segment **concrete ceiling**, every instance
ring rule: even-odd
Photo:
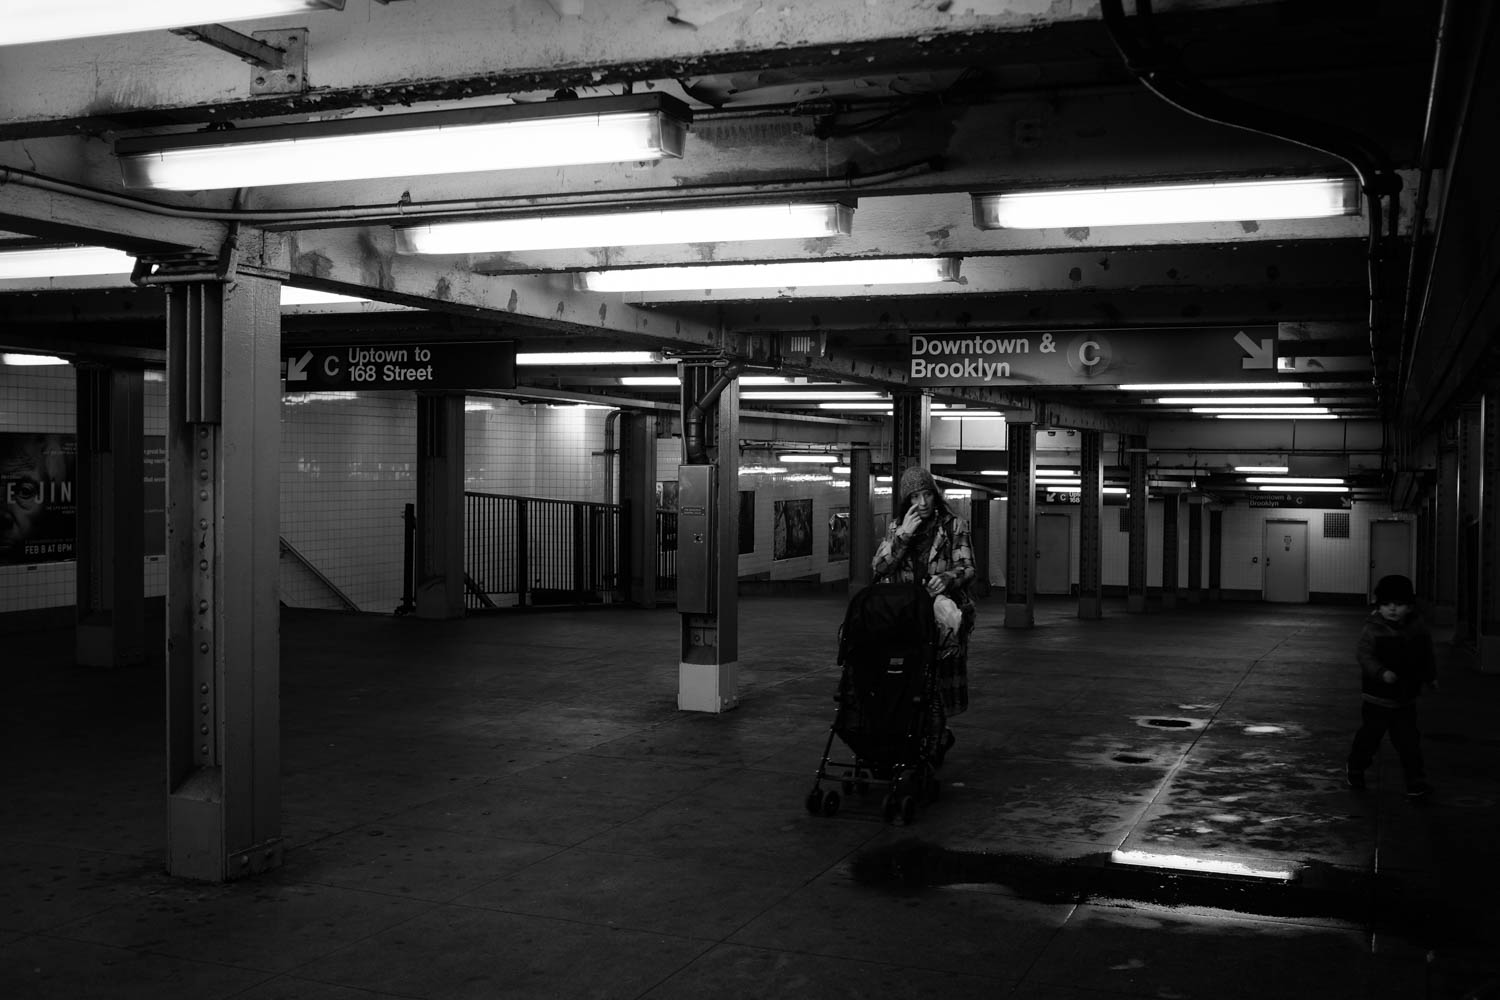
[[[999,0],[766,4],[753,0],[347,0],[343,8],[227,26],[240,34],[307,28],[305,78],[268,89],[267,72],[195,36],[163,31],[0,47],[0,242],[90,242],[147,254],[217,253],[235,225],[245,259],[297,286],[364,297],[378,305],[290,310],[283,321],[288,342],[507,339],[525,351],[607,346],[747,358],[809,377],[902,387],[913,334],[1093,335],[1204,360],[1205,379],[1224,380],[1219,346],[1241,331],[1274,338],[1285,374],[1345,417],[1328,452],[1347,446],[1380,490],[1429,466],[1434,437],[1488,369],[1493,312],[1494,263],[1475,260],[1475,242],[1494,239],[1490,130],[1469,126],[1495,107],[1488,8],[1408,2],[1206,0],[1142,3]],[[431,175],[182,194],[124,190],[113,143],[134,136],[623,94],[667,93],[694,110],[684,156],[652,163]],[[669,199],[754,200],[834,196],[856,206],[848,237],[429,257],[398,252],[392,223],[609,204],[648,208]],[[1360,217],[1028,231],[976,229],[970,194],[1047,186],[1316,174],[1362,177],[1367,195]],[[1297,430],[1284,421],[1224,422],[1153,402],[1162,394],[1017,380],[990,387],[934,389],[938,399],[1027,408],[1054,425],[1140,433],[1205,454],[1287,453]],[[573,273],[606,267],[933,255],[959,259],[960,281],[893,296],[878,286],[612,295],[578,290]],[[0,345],[91,356],[160,351],[160,291],[58,280],[0,282]],[[674,391],[623,388],[612,369],[527,369],[523,380],[549,391],[668,402]],[[1447,210],[1455,184],[1477,210]]]

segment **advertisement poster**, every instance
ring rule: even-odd
[[[76,483],[76,435],[58,434],[0,432],[0,538],[0,564],[30,564],[74,559],[77,510]]]
[[[847,508],[840,507],[830,511],[828,526],[828,557],[830,561],[848,559],[850,554],[850,514]]]
[[[143,546],[145,556],[165,555],[166,504],[166,438],[161,435],[145,435],[144,440],[143,471],[143,502],[145,523],[144,527]]]
[[[809,499],[794,500],[776,500],[774,507],[774,542],[773,559],[779,560],[812,555],[812,515],[813,501]]]

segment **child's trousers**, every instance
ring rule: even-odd
[[[1349,767],[1356,772],[1362,772],[1371,764],[1382,739],[1388,733],[1400,760],[1407,788],[1416,789],[1425,783],[1425,765],[1420,746],[1420,736],[1417,726],[1415,701],[1392,708],[1378,705],[1362,701],[1362,724],[1355,736],[1348,760]]]

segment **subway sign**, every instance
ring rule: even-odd
[[[282,373],[284,392],[339,390],[475,390],[508,389],[516,387],[514,342],[466,342],[462,343],[417,343],[327,347],[283,350]]]
[[[1036,333],[918,334],[911,338],[908,370],[909,384],[923,387],[1011,387],[1037,385],[1110,385],[1157,382],[1246,381],[1277,377],[1277,326],[1226,328],[1060,331]]]

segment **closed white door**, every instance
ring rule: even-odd
[[[1040,513],[1036,519],[1037,553],[1035,592],[1042,595],[1066,595],[1071,593],[1071,570],[1070,519],[1067,514],[1055,513]]]
[[[1265,523],[1263,553],[1263,599],[1269,602],[1288,603],[1307,603],[1309,596],[1307,554],[1308,526],[1306,521],[1269,520]]]
[[[1370,573],[1367,596],[1373,598],[1373,589],[1376,582],[1384,576],[1396,574],[1412,577],[1411,558],[1411,526],[1409,522],[1396,520],[1371,521],[1370,552]]]

